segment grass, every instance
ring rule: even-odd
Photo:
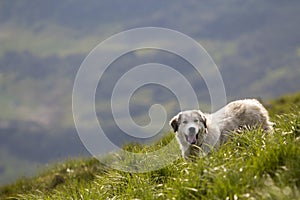
[[[95,159],[85,159],[71,160],[55,166],[32,179],[22,179],[12,184],[1,188],[0,199],[9,199],[300,199],[300,109],[293,109],[276,116],[274,111],[277,107],[275,100],[270,108],[276,126],[274,134],[267,134],[259,130],[246,131],[242,134],[234,134],[228,143],[222,146],[220,150],[212,152],[208,157],[198,158],[193,162],[187,162],[181,159],[161,169],[145,173],[132,173],[115,170],[107,167]],[[127,151],[140,152],[149,152],[160,148],[173,139],[173,134],[169,133],[159,142],[150,146],[131,144],[124,147]],[[293,99],[289,95],[285,101]],[[294,101],[293,105],[299,105]]]

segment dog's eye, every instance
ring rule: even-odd
[[[184,124],[185,124],[189,123],[186,121],[181,122]]]
[[[194,122],[197,123],[200,121],[196,119],[195,118]]]

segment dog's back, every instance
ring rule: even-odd
[[[207,137],[207,141],[208,146],[214,145],[217,148],[222,144],[226,142],[230,134],[235,131],[239,131],[243,129],[250,129],[261,128],[267,132],[273,132],[273,123],[269,121],[269,116],[267,111],[261,103],[255,99],[247,99],[241,100],[234,101],[228,104],[216,112],[211,114],[206,115],[208,119],[207,121],[208,127],[209,137]],[[204,151],[210,150],[209,148],[203,147]],[[217,143],[214,138],[218,138]]]
[[[265,131],[269,132],[273,132],[273,123],[269,121],[269,116],[267,111],[261,103],[255,99],[247,99],[241,100],[234,101],[228,104],[217,112],[212,114],[212,120],[219,125],[222,143],[226,141],[227,135],[234,131],[247,128],[248,129],[261,128]]]

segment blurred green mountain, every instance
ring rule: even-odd
[[[120,0],[102,1],[93,0],[86,2],[77,0],[53,1],[23,0],[11,0],[9,1],[0,1],[0,142],[0,182],[7,182],[18,176],[33,173],[37,165],[44,164],[54,160],[79,155],[88,155],[80,141],[73,124],[71,105],[72,87],[76,73],[87,54],[99,43],[113,34],[132,28],[148,26],[157,26],[177,30],[190,36],[201,43],[219,66],[225,85],[228,99],[255,97],[265,100],[271,99],[287,93],[292,93],[300,90],[300,30],[299,26],[300,16],[300,1],[246,1],[231,0],[224,2],[191,0],[187,2],[179,1],[159,1],[143,2],[138,0],[118,1]],[[189,77],[194,89],[198,91],[199,98],[204,108],[209,104],[209,95],[204,80],[196,76],[189,66],[184,60],[167,53],[158,51],[153,54],[134,52],[116,61],[103,79],[107,87],[99,87],[96,96],[97,102],[96,106],[100,121],[104,122],[112,132],[119,132],[111,125],[111,115],[110,106],[107,102],[110,98],[112,86],[121,75],[133,66],[154,61],[168,65],[178,69],[184,69],[185,76]],[[141,123],[147,122],[148,110],[151,105],[158,103],[166,107],[169,116],[178,111],[178,105],[173,95],[163,88],[145,87],[132,100],[130,107],[133,117],[137,121],[144,118]],[[122,143],[129,138],[115,136],[116,143]],[[121,47],[108,47],[110,51]],[[20,169],[20,163],[24,163],[24,169]]]

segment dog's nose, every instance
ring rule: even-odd
[[[190,133],[195,133],[195,128],[194,127],[190,127],[189,130]]]

